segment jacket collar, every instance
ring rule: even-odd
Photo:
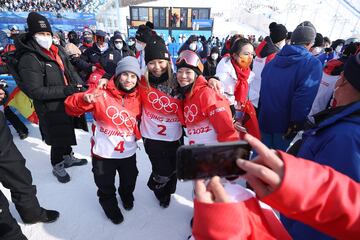
[[[113,78],[108,82],[107,89],[113,96],[118,97],[120,95],[122,97],[129,97],[136,96],[138,91],[137,89],[138,87],[136,86],[134,91],[130,93],[128,93],[118,89],[115,85],[114,80],[114,78]]]
[[[320,129],[326,127],[335,123],[343,119],[352,117],[352,119],[360,124],[360,101],[359,101],[352,103],[345,106],[342,106],[331,109],[328,109],[318,113],[313,116],[314,119],[315,129]],[[353,118],[354,116],[358,116],[357,118]]]

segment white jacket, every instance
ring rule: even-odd
[[[311,116],[318,113],[319,112],[325,110],[333,94],[333,93],[335,86],[336,81],[338,80],[340,76],[335,75],[329,75],[324,72],[323,73],[323,74],[319,88],[310,112],[308,116]]]
[[[229,101],[231,106],[232,105],[236,105],[236,103],[234,93],[237,77],[236,72],[231,62],[231,57],[223,57],[219,63],[218,64],[216,70],[216,76],[220,79],[221,83],[221,92]],[[251,71],[248,79],[249,85],[250,85],[254,77],[254,72]]]

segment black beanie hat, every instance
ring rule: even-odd
[[[147,21],[145,25],[151,29],[154,29],[154,24],[152,22],[148,21]]]
[[[311,47],[322,47],[324,44],[324,39],[321,33],[317,33],[315,39],[314,45]]]
[[[211,50],[210,54],[216,53],[220,54],[220,51],[218,47],[216,46],[214,46]]]
[[[198,37],[196,35],[193,35],[189,36],[189,37],[186,42],[189,44],[198,40]]]
[[[360,55],[359,53],[356,55],[350,56],[348,60],[346,62],[344,68],[344,75],[347,81],[356,89],[360,92]]]
[[[145,48],[145,63],[148,64],[148,62],[149,62],[155,59],[164,59],[169,61],[170,59],[170,55],[162,38],[158,36],[154,36],[156,37],[152,37],[151,40],[148,41]]]
[[[136,32],[135,38],[139,41],[146,43],[150,40],[153,34],[152,35],[152,30],[148,27],[144,25],[140,25],[138,28],[138,30]]]
[[[270,33],[270,37],[273,43],[276,43],[281,41],[282,40],[286,39],[287,35],[287,30],[285,26],[281,24],[277,24],[276,22],[272,22],[269,26]]]
[[[39,32],[48,32],[52,33],[51,25],[50,24],[46,17],[43,16],[35,12],[30,12],[28,15],[27,19],[28,31],[31,36]]]

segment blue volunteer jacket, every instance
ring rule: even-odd
[[[320,61],[314,57],[305,47],[297,45],[285,45],[272,61],[265,65],[261,75],[262,80],[260,93],[259,122],[261,131],[268,133],[285,133],[290,124],[297,124],[301,126],[305,123],[307,117],[318,90],[322,75],[322,65]]]
[[[360,183],[360,101],[352,104],[329,111],[322,121],[312,128],[304,132],[303,137],[303,142],[300,148],[297,156],[306,159],[312,160],[317,163],[329,166]],[[334,239],[302,223],[281,216],[281,220],[288,231],[294,239],[312,239],[323,240]],[[325,221],[321,215],[318,220]],[[334,201],[334,199],[328,199],[328,201]],[[327,112],[325,111],[314,116]],[[301,178],[298,183],[301,184]],[[303,193],[306,194],[306,188]]]

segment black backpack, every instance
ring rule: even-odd
[[[1,56],[3,62],[6,63],[6,66],[7,74],[13,75],[12,76],[16,83],[19,88],[22,89],[22,83],[18,70],[19,61],[22,55],[20,55],[18,51],[14,50],[15,51],[11,51],[3,53]],[[40,62],[38,63],[42,66],[43,66],[42,70],[45,67],[43,62],[39,61],[37,57],[34,53],[26,53],[32,55]]]

